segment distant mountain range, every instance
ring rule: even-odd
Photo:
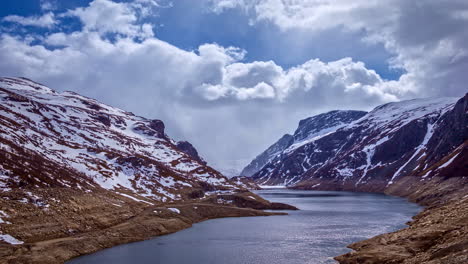
[[[447,98],[417,99],[386,104],[377,107],[368,113],[357,111],[334,111],[309,118],[301,121],[294,135],[286,135],[251,162],[243,171],[243,175],[251,175],[257,183],[268,185],[285,185],[298,188],[327,190],[382,191],[388,190],[405,189],[412,184],[421,184],[432,179],[457,179],[464,182],[468,173],[468,94],[461,98]]]

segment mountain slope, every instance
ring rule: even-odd
[[[136,199],[151,200],[162,202],[183,199],[193,188],[223,189],[236,188],[224,176],[207,166],[199,157],[195,149],[187,142],[176,143],[165,134],[163,121],[146,119],[71,92],[59,93],[41,85],[25,79],[2,78],[0,82],[0,134],[0,146],[3,150],[0,155],[0,188],[9,189],[24,186],[49,187],[73,187],[84,191],[99,187],[130,195]]]
[[[367,112],[361,111],[332,111],[327,113],[317,115],[300,121],[298,127],[293,135],[286,134],[282,137],[265,151],[259,155],[249,164],[244,168],[241,174],[243,176],[251,176],[263,168],[268,163],[275,159],[285,151],[289,152],[311,141],[315,138],[334,131],[362,117]]]
[[[241,175],[244,176],[251,176],[261,169],[261,168],[277,155],[293,144],[294,140],[293,136],[289,134],[284,134],[280,139],[259,155],[253,160],[242,170]]]
[[[284,151],[280,157],[271,161],[252,177],[261,184],[286,184],[321,189],[373,191],[382,191],[393,184],[404,175],[417,175],[426,178],[436,175],[441,168],[429,169],[434,165],[445,160],[449,162],[446,157],[453,157],[454,164],[463,161],[462,156],[456,156],[464,149],[461,145],[468,137],[466,133],[466,110],[464,111],[466,96],[457,102],[457,98],[419,99],[387,104],[378,107],[358,120],[323,136],[313,138],[306,143],[290,151]]]

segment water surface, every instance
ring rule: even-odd
[[[81,257],[68,262],[70,264],[99,264],[103,263],[124,264],[271,264],[337,263],[331,258],[349,251],[345,246],[351,243],[405,227],[405,223],[421,210],[419,206],[408,202],[403,199],[378,194],[364,193],[317,191],[302,191],[282,189],[257,191],[259,195],[271,201],[287,203],[299,207],[301,211],[288,211],[289,216],[278,216],[216,219],[196,224],[191,228],[172,234],[145,241],[122,245],[101,251],[91,255]]]

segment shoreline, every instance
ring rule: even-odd
[[[65,236],[56,236],[49,239],[34,238],[28,239],[25,243],[16,245],[0,244],[0,263],[10,264],[23,263],[65,263],[72,259],[118,245],[147,240],[158,236],[170,234],[191,227],[193,224],[212,219],[231,217],[248,217],[259,216],[288,215],[284,212],[269,212],[261,210],[293,210],[297,208],[285,204],[271,203],[255,194],[248,192],[216,195],[201,200],[193,201],[176,202],[151,206],[144,206],[140,203],[132,203],[130,207],[139,207],[136,213],[128,217],[121,218],[113,224],[102,228],[97,227],[88,232],[82,232]],[[88,212],[87,218],[91,219],[101,217],[102,210],[95,212]],[[232,198],[232,202],[219,204],[219,199],[229,199]],[[122,213],[113,211],[116,216],[123,215],[128,212]],[[48,233],[54,230],[47,229]],[[109,203],[104,206],[109,207]]]
[[[287,214],[282,212],[268,212],[252,208],[279,209],[275,203],[271,203],[256,195],[258,201],[253,203],[244,197],[252,196],[251,192],[242,193],[217,195],[201,201],[195,201],[175,203],[146,207],[136,215],[111,226],[85,233],[5,247],[0,244],[0,263],[65,263],[70,260],[108,248],[119,245],[152,239],[159,236],[171,234],[190,227],[196,223],[216,218],[282,215]],[[467,225],[462,223],[464,215],[468,216],[468,195],[461,196],[457,195],[459,199],[458,203],[453,198],[443,203],[432,205],[400,195],[383,193],[381,194],[405,198],[410,202],[425,206],[423,210],[414,216],[410,222],[406,223],[408,227],[393,232],[381,234],[365,240],[355,242],[347,246],[353,251],[333,258],[341,264],[376,263],[425,263],[426,259],[433,262],[426,263],[464,263],[462,262],[434,262],[441,258],[458,258],[463,261],[468,261],[468,252],[463,253],[464,248],[468,249],[468,243],[464,242],[467,232]],[[453,236],[446,243],[432,242],[438,241],[449,232],[457,232],[462,235]],[[216,204],[218,199],[230,199],[243,208],[232,205]]]
[[[393,232],[381,234],[371,238],[353,243],[347,246],[353,251],[333,258],[341,264],[376,263],[406,263],[410,264],[429,263],[468,263],[468,226],[467,222],[468,210],[468,197],[466,194],[465,197],[458,201],[452,200],[440,205],[431,206],[427,206],[407,223],[407,227]]]

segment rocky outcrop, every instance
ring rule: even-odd
[[[345,125],[357,120],[366,114],[368,112],[360,111],[333,111],[326,113],[317,115],[300,121],[298,127],[293,135],[286,134],[282,137],[265,151],[256,157],[250,164],[245,167],[241,173],[241,176],[251,176],[258,172],[267,164],[272,162],[276,162],[281,159],[285,152],[289,152],[300,146],[305,144],[316,137],[332,132]]]
[[[180,141],[176,143],[177,148],[190,156],[190,157],[199,162],[202,164],[206,165],[207,163],[199,156],[198,151],[194,148],[192,144],[186,141]]]
[[[468,138],[468,94],[467,94],[457,102],[452,111],[445,114],[441,119],[439,123],[427,145],[429,151],[426,160],[431,163],[437,162],[447,153],[452,151],[465,142]]]
[[[438,205],[428,207],[422,212],[413,218],[413,221],[409,222],[407,228],[391,233],[380,235],[367,240],[354,243],[348,246],[354,251],[335,258],[341,264],[353,264],[368,263],[391,264],[395,263],[410,264],[418,264],[422,263],[433,264],[449,264],[468,263],[468,223],[467,219],[468,211],[468,192],[466,183],[460,188],[465,188],[464,192],[458,190],[454,193],[452,193],[453,199],[445,202],[437,202]],[[441,200],[445,200],[444,196],[440,196]],[[436,189],[434,193],[439,193]]]
[[[230,178],[230,181],[236,184],[237,185],[241,186],[246,189],[251,190],[260,190],[261,188],[251,177],[241,176],[238,176]]]
[[[238,193],[224,194],[219,194],[213,198],[213,202],[217,202],[217,203],[234,205],[238,207],[244,208],[248,208],[260,210],[298,210],[298,208],[287,204],[274,202],[270,202],[262,198],[261,197],[250,192],[236,192]]]

